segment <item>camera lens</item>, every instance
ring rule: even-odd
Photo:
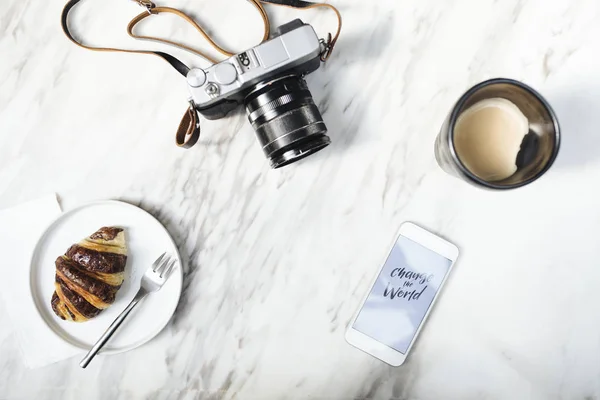
[[[330,144],[326,127],[304,79],[298,76],[286,76],[258,85],[245,99],[245,104],[249,120],[255,131],[262,147],[273,168],[278,168],[295,162],[322,149]]]

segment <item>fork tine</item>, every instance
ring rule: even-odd
[[[163,273],[169,264],[171,260],[171,258],[168,254],[162,261],[161,264],[154,272],[160,276],[162,276]]]
[[[171,263],[168,268],[167,268],[161,273],[161,277],[164,277],[165,279],[169,277],[171,273],[174,269],[177,263],[177,259],[173,259]]]
[[[156,261],[152,264],[152,270],[155,272],[157,272],[157,270],[161,264],[164,257],[165,257],[166,253],[165,251]]]
[[[157,275],[161,276],[168,265],[170,261],[170,257],[168,255],[163,261],[160,266],[155,272]]]
[[[165,267],[165,268],[162,269],[160,273],[160,274],[161,279],[170,268],[171,268],[175,261],[174,259],[169,259],[169,261]]]

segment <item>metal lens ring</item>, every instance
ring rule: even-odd
[[[326,126],[304,79],[299,76],[287,76],[277,78],[259,85],[246,96],[245,103],[248,118],[254,129],[265,154],[269,160],[273,168],[278,168],[292,163],[318,151],[330,144]]]

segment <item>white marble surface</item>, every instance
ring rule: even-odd
[[[202,142],[192,150],[180,150],[173,144],[173,132],[187,103],[185,82],[162,61],[145,56],[93,53],[74,47],[63,37],[58,20],[63,1],[0,0],[0,207],[7,207],[57,191],[65,210],[94,199],[120,199],[139,205],[159,218],[173,234],[189,267],[181,304],[169,327],[151,343],[126,354],[102,358],[83,371],[74,359],[33,371],[24,368],[4,305],[0,303],[0,399],[223,399],[600,399],[600,245],[600,3],[596,0],[418,0],[338,1],[345,23],[339,46],[328,64],[307,79],[328,125],[333,146],[284,170],[270,170],[243,115],[204,124]],[[520,79],[541,91],[556,109],[563,128],[563,147],[555,165],[542,179],[525,188],[504,193],[482,191],[444,174],[436,165],[432,149],[437,130],[455,99],[471,85],[498,75]],[[400,224],[410,219],[458,243],[463,256],[406,366],[393,369],[344,343],[343,333]],[[260,36],[260,21],[249,4],[240,0],[198,1],[176,0],[158,3],[190,10],[224,42],[238,51],[252,46]],[[125,23],[141,9],[125,0],[86,1],[74,17],[77,34],[94,43],[146,47],[125,37]],[[170,17],[153,17],[144,30],[178,37],[202,47],[198,34]],[[303,16],[324,33],[332,17],[312,10]],[[277,25],[299,14],[268,7]],[[188,64],[207,65],[184,54]],[[10,266],[2,265],[2,275],[10,274]]]

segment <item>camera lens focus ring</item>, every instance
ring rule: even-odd
[[[281,106],[288,104],[294,101],[294,97],[290,94],[286,94],[276,99],[257,109],[251,113],[248,117],[250,121],[255,121],[259,118],[272,111],[275,110]]]

